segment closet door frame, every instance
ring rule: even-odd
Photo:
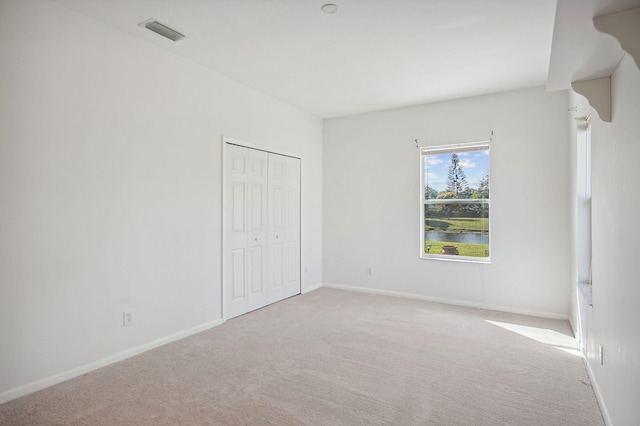
[[[225,303],[225,282],[226,274],[225,267],[227,260],[228,253],[226,232],[230,225],[230,219],[227,214],[225,208],[227,176],[228,169],[231,165],[227,164],[226,156],[227,158],[226,150],[229,145],[233,145],[241,147],[294,158],[300,160],[300,196],[299,200],[300,204],[299,227],[300,236],[299,243],[299,266],[298,270],[299,274],[300,294],[302,291],[302,264],[303,260],[302,251],[302,223],[303,219],[302,214],[302,190],[303,192],[302,182],[303,178],[302,173],[302,156],[298,154],[275,149],[271,147],[262,146],[249,143],[228,137],[222,136],[222,160],[221,215],[222,219],[221,224],[221,244],[222,248],[221,253],[221,290],[220,299],[222,316],[222,320],[226,321],[229,317]]]

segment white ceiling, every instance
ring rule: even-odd
[[[323,118],[327,118],[535,86],[547,84],[557,0],[229,0],[54,0],[71,8],[207,67],[234,80]],[[185,34],[187,38],[174,43],[138,25],[151,17]],[[335,15],[321,13],[321,6],[329,2],[337,3],[339,10]],[[610,3],[621,0],[588,0],[597,3]]]

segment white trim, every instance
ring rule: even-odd
[[[98,369],[118,362],[156,348],[190,336],[215,327],[223,323],[222,319],[217,319],[180,332],[172,334],[154,341],[114,354],[82,366],[35,381],[0,393],[0,404],[32,393],[66,381]]]
[[[295,153],[288,152],[280,150],[277,150],[273,148],[249,143],[228,137],[224,136],[222,137],[223,143],[223,148],[226,144],[230,144],[258,150],[268,152],[285,156],[297,158],[302,160],[302,155]],[[224,163],[224,156],[223,161]]]
[[[489,242],[488,245],[489,257],[456,256],[449,256],[433,253],[425,253],[425,205],[452,204],[473,204],[477,203],[490,205],[490,199],[479,199],[431,200],[425,198],[425,158],[429,153],[446,152],[463,152],[491,150],[492,140],[484,140],[482,141],[434,146],[420,147],[419,153],[420,169],[420,240],[419,258],[433,260],[452,260],[460,262],[491,264],[492,242],[491,234],[492,224],[492,214],[489,214],[488,221]],[[489,176],[491,176],[491,158],[489,158]]]
[[[427,260],[448,261],[469,263],[488,264],[492,263],[490,257],[476,257],[468,256],[452,255],[434,254],[430,254],[426,253],[422,255],[421,254],[420,259]]]
[[[490,199],[481,199],[428,199],[424,200],[424,204],[430,205],[447,204],[453,204],[451,205],[460,204],[485,204],[490,205]]]
[[[595,375],[588,360],[585,352],[583,350],[583,356],[582,356],[587,372],[590,382],[600,409],[605,425],[610,426],[613,424],[609,414],[603,397],[597,382],[595,379]]]
[[[301,294],[303,294],[311,292],[323,287],[323,285],[322,283],[311,286],[307,287],[306,287],[302,289]]]
[[[450,305],[488,310],[545,318],[563,320],[568,320],[570,315],[543,311],[520,309],[496,305],[492,305],[481,303],[464,301],[453,299],[443,298],[407,293],[361,287],[329,283],[324,283],[323,287],[338,289],[348,291],[358,292],[382,295],[398,297],[431,302]]]
[[[448,144],[432,146],[424,146],[419,149],[422,156],[428,153],[444,151],[445,152],[469,152],[478,151],[490,148],[491,140],[480,140],[482,141],[453,144]]]

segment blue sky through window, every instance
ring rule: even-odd
[[[425,184],[439,192],[446,190],[448,173],[451,162],[452,152],[437,154],[433,153],[425,156],[424,167],[425,178],[424,179]],[[457,153],[461,165],[470,188],[478,188],[480,179],[489,172],[489,149],[486,150],[461,152]]]

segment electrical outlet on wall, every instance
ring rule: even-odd
[[[123,326],[133,325],[134,321],[134,313],[133,309],[130,309],[123,311]]]

